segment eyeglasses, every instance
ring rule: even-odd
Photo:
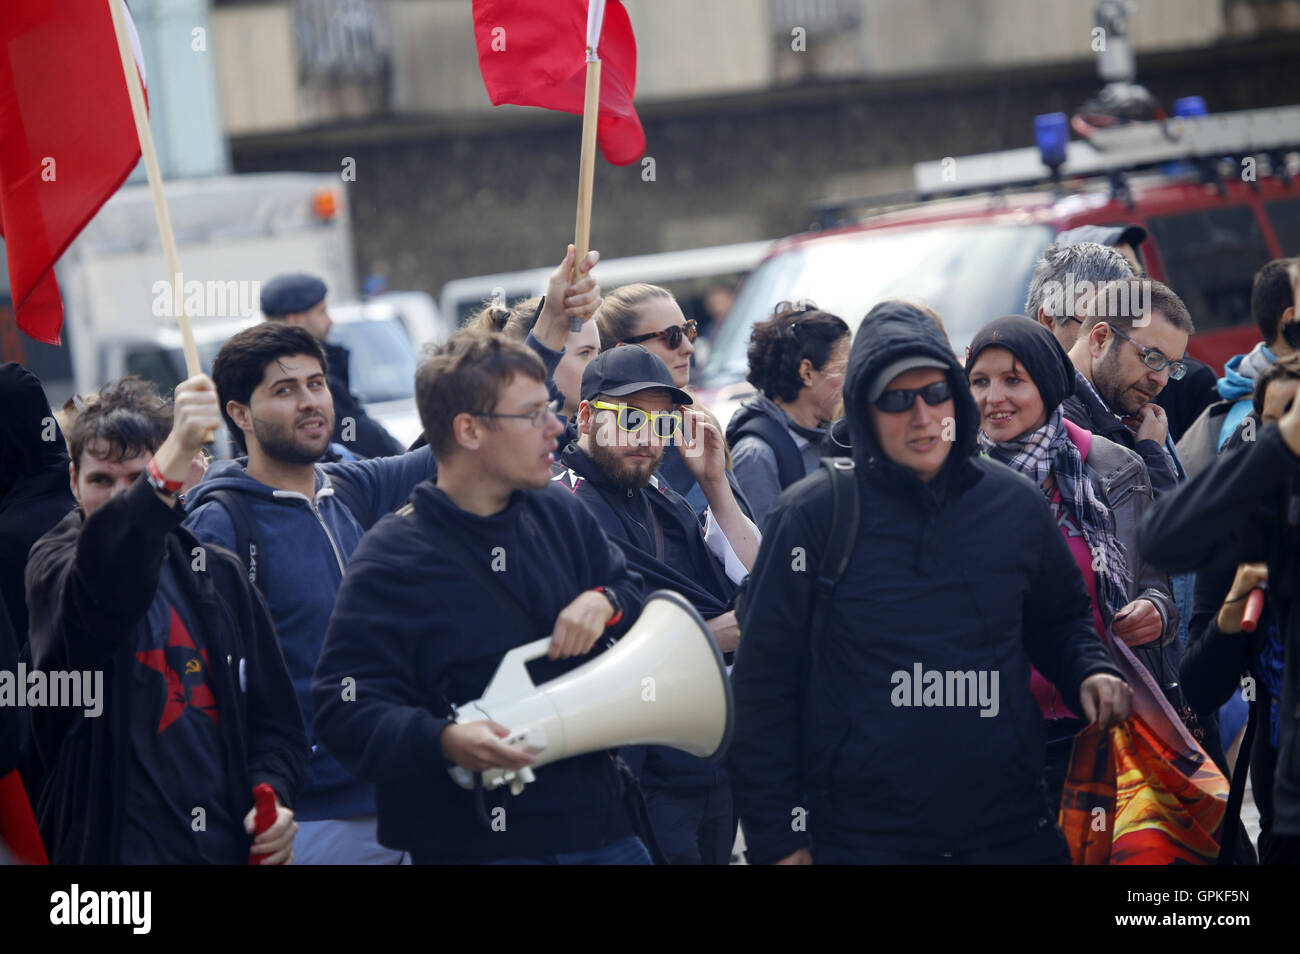
[[[921,388],[911,389],[894,389],[885,391],[875,402],[875,406],[882,412],[894,414],[907,411],[913,407],[916,397],[920,395],[927,405],[936,406],[950,399],[951,389],[949,382],[944,379]]]
[[[1146,347],[1118,329],[1108,325],[1113,332],[1121,338],[1132,343],[1140,349],[1144,365],[1154,371],[1160,371],[1168,367],[1170,379],[1175,380],[1180,380],[1185,376],[1187,368],[1185,362],[1168,359],[1159,349]]]
[[[535,428],[543,427],[551,415],[557,415],[563,406],[563,401],[557,399],[546,404],[529,413],[523,414],[509,414],[493,412],[478,412],[476,416],[495,418],[525,419]]]
[[[662,439],[669,439],[680,433],[682,422],[680,411],[648,411],[629,405],[616,405],[595,400],[591,406],[596,409],[616,412],[618,425],[621,430],[631,433],[639,432],[649,421],[655,435]]]
[[[785,300],[778,303],[774,308],[773,312],[774,316],[786,313],[804,313],[818,310],[817,304],[813,301],[809,299],[801,299],[793,301]]]
[[[673,326],[659,331],[623,339],[623,343],[634,344],[657,338],[663,339],[669,348],[674,350],[681,346],[683,335],[692,343],[696,340],[698,333],[698,326],[696,320],[690,319],[682,325]]]

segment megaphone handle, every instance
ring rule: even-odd
[[[549,652],[551,641],[550,636],[513,648],[504,655],[491,681],[480,700],[487,703],[493,696],[515,697],[536,687],[526,668],[527,663],[544,656]]]

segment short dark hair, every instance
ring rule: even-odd
[[[461,413],[480,414],[493,411],[501,392],[517,374],[542,382],[546,381],[546,371],[540,359],[529,347],[502,334],[476,329],[465,329],[431,350],[417,371],[415,385],[417,407],[426,439],[435,457],[444,456],[454,448],[453,420]]]
[[[1294,259],[1274,259],[1259,269],[1253,280],[1251,294],[1251,309],[1252,317],[1259,329],[1265,344],[1270,345],[1276,340],[1283,311],[1294,305],[1294,293],[1290,273],[1290,267]]]
[[[1097,287],[1095,297],[1087,309],[1087,316],[1082,323],[1080,335],[1085,335],[1102,320],[1110,326],[1119,326],[1128,331],[1136,327],[1136,322],[1150,312],[1159,312],[1171,325],[1190,336],[1195,330],[1189,311],[1179,296],[1165,284],[1148,278],[1128,278],[1101,284]],[[1134,303],[1146,303],[1149,307],[1144,311],[1138,309]]]
[[[819,310],[788,309],[765,321],[756,323],[752,329],[748,350],[749,372],[746,378],[768,398],[791,402],[797,399],[804,386],[798,372],[801,363],[806,357],[817,371],[822,369],[839,341],[849,336],[850,331],[846,323],[835,315]]]
[[[320,343],[305,328],[282,321],[267,321],[235,334],[223,345],[213,363],[212,376],[217,389],[221,413],[233,439],[241,449],[245,448],[242,431],[226,411],[229,400],[248,406],[253,392],[263,379],[267,365],[281,358],[302,354],[318,359],[323,372],[327,372],[327,361]]]
[[[1300,379],[1300,354],[1293,353],[1279,359],[1262,372],[1256,380],[1252,398],[1253,408],[1257,417],[1262,415],[1264,401],[1268,387],[1276,380],[1285,379]]]
[[[109,447],[101,459],[118,462],[135,457],[144,452],[155,453],[166,438],[172,426],[172,404],[159,393],[156,385],[135,375],[130,375],[104,384],[95,399],[72,423],[66,436],[73,465],[80,470],[82,455],[97,442],[105,442]]]

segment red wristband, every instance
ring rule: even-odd
[[[146,468],[150,484],[159,492],[170,495],[175,495],[183,485],[183,481],[173,481],[167,480],[156,463],[155,459],[151,458]]]
[[[615,613],[604,623],[606,628],[617,624],[623,617],[624,613],[622,605],[616,594],[612,591],[603,586],[598,586],[592,589],[605,597],[610,603]]]

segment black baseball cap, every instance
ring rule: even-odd
[[[672,374],[664,362],[641,345],[632,344],[617,346],[600,354],[589,362],[584,371],[581,382],[581,400],[589,401],[601,394],[619,397],[650,389],[663,389],[669,392],[673,401],[678,404],[689,405],[693,403],[691,396],[674,385]]]

